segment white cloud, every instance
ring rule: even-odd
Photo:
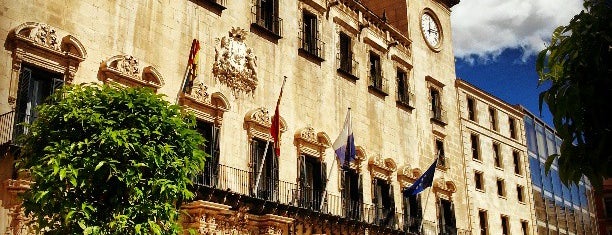
[[[455,56],[471,63],[475,60],[484,61],[493,60],[506,48],[521,48],[524,52],[523,59],[536,54],[544,48],[546,42],[549,41],[553,30],[560,25],[567,25],[573,16],[582,10],[582,0],[462,0],[459,4],[452,8],[451,19],[452,23],[453,43]]]

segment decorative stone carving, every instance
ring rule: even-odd
[[[433,190],[435,193],[439,198],[443,198],[447,200],[451,200],[452,198],[452,194],[456,192],[456,184],[452,181],[446,181],[444,177],[440,177],[440,178],[434,180],[433,185]]]
[[[87,54],[85,49],[78,39],[44,23],[32,22],[26,22],[15,28],[9,37],[10,47],[12,51],[12,69],[10,87],[9,91],[8,102],[13,109],[15,108],[18,89],[19,75],[23,63],[50,71],[55,73],[62,74],[66,83],[71,83],[75,75],[80,63],[86,59]]]
[[[193,112],[198,119],[212,123],[218,126],[221,126],[223,120],[223,116],[225,112],[229,111],[230,107],[229,101],[227,100],[226,96],[219,92],[209,93],[208,88],[204,83],[200,82],[194,85],[189,93],[180,92],[179,104],[183,106],[188,110]]]
[[[369,165],[372,177],[374,178],[378,178],[383,179],[389,181],[392,179],[392,173],[396,171],[397,169],[397,165],[393,159],[391,158],[383,158],[382,156],[378,155],[379,156],[374,156],[370,157],[369,161]]]
[[[245,124],[245,128],[247,131],[249,142],[254,138],[258,138],[262,140],[272,140],[269,129],[271,125],[271,118],[270,113],[267,108],[262,107],[250,111],[246,113],[244,120]],[[280,128],[281,134],[287,130],[285,120],[281,115],[280,120]]]
[[[399,168],[397,173],[397,177],[399,182],[402,187],[407,187],[414,183],[422,173],[422,171],[418,168],[413,168],[408,164],[407,164]]]
[[[142,86],[149,87],[155,90],[159,89],[165,83],[161,75],[153,66],[144,67],[143,71],[141,76],[140,61],[131,55],[116,55],[102,62],[100,69],[102,75],[101,80],[105,82],[115,82],[125,86]]]
[[[297,131],[294,136],[295,143],[298,150],[298,155],[306,154],[315,157],[322,159],[325,155],[325,149],[331,145],[330,140],[326,133],[322,132],[315,133],[314,128],[308,126]]]
[[[26,216],[25,216],[18,194],[22,193],[29,189],[31,182],[26,180],[15,180],[9,179],[4,182],[4,186],[8,192],[9,200],[4,202],[4,206],[9,209],[8,215],[10,216],[9,228],[10,234],[14,235],[29,234],[34,234],[33,231],[34,231],[32,227],[27,225],[32,219]]]
[[[216,40],[218,45],[215,49],[215,61],[213,65],[213,74],[215,78],[233,90],[235,96],[240,93],[252,94],[256,88],[258,83],[257,72],[257,58],[253,53],[251,48],[248,48],[244,40],[246,39],[247,33],[244,29],[238,27],[232,29],[229,33],[229,35]]]
[[[34,27],[31,30],[29,37],[31,39],[35,42],[39,44],[50,48],[54,50],[60,50],[60,45],[57,39],[56,30],[52,27],[46,24],[42,23],[36,23]]]

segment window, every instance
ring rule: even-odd
[[[495,109],[491,108],[489,108],[489,117],[490,127],[491,129],[496,131],[498,130],[497,121],[497,114]]]
[[[410,104],[412,98],[412,94],[409,88],[408,78],[406,72],[400,69],[397,69],[397,99],[400,102],[404,104]]]
[[[457,233],[455,217],[454,206],[452,202],[441,198],[439,201],[439,215],[438,220],[440,227],[440,234],[455,234]]]
[[[403,195],[404,217],[404,231],[409,231],[415,233],[420,233],[420,226],[423,218],[422,214],[422,210],[421,199],[420,195]]]
[[[477,135],[473,134],[471,134],[470,138],[471,144],[472,158],[475,160],[482,160],[480,159],[479,148],[479,139]]]
[[[211,123],[198,120],[196,126],[196,130],[204,137],[205,141],[204,145],[202,147],[203,149],[210,157],[206,160],[201,182],[197,182],[203,184],[207,186],[213,187],[217,186],[218,181],[219,167],[219,127],[215,126]]]
[[[517,198],[519,202],[524,202],[524,187],[519,185],[517,185]]]
[[[521,227],[522,235],[529,235],[529,229],[528,222],[526,221],[521,221]]]
[[[22,64],[19,77],[19,83],[16,107],[16,119],[14,124],[17,125],[24,122],[31,123],[37,118],[37,106],[43,104],[46,98],[52,94],[55,90],[62,86],[64,82],[63,75],[48,72],[44,70]],[[20,125],[14,127],[14,136],[27,133],[27,128]]]
[[[479,218],[480,232],[481,235],[488,235],[488,223],[487,212],[483,210],[479,210],[478,215]]]
[[[383,82],[384,79],[382,75],[381,61],[379,55],[371,51],[370,52],[369,59],[370,69],[369,73],[370,79],[370,87],[375,88],[375,89],[380,91],[384,91],[384,86]]]
[[[338,69],[339,71],[350,75],[355,79],[357,79],[356,75],[357,75],[356,69],[358,64],[353,57],[352,46],[352,42],[351,37],[344,33],[340,31],[339,38],[340,46],[339,44]]]
[[[483,173],[481,172],[476,171],[474,176],[475,184],[475,188],[478,190],[484,191],[484,184]]]
[[[500,153],[500,145],[497,143],[493,143],[492,148],[493,148],[493,152],[494,160],[495,167],[499,167],[499,168],[503,167],[502,164],[503,161],[502,160]]]
[[[606,218],[612,218],[612,196],[607,196],[603,199],[604,201],[604,207]]]
[[[267,145],[267,141],[257,139],[253,139],[251,146],[251,167],[252,177],[251,175],[252,193],[257,198],[268,200],[276,200],[278,193],[278,181],[279,177],[278,164],[278,160],[273,154],[272,144]],[[266,147],[268,148],[266,152]]]
[[[506,193],[505,192],[505,184],[503,179],[499,179],[499,177],[496,182],[497,186],[497,192],[498,196],[503,197],[505,197]]]
[[[375,223],[380,226],[387,227],[393,227],[395,219],[395,204],[393,194],[393,186],[388,183],[387,181],[375,178],[373,181],[373,203],[375,207]]]
[[[505,235],[509,235],[509,221],[507,216],[502,215],[501,218],[502,234]]]
[[[436,120],[442,121],[443,115],[441,104],[441,98],[439,90],[435,88],[430,88],[430,99],[432,118]]]
[[[510,137],[513,139],[517,139],[516,130],[516,120],[514,118],[510,117],[509,118],[509,125]]]
[[[324,43],[319,39],[318,22],[317,16],[307,11],[303,11],[302,26],[301,35],[301,49],[309,54],[319,58],[323,58],[323,47]]]
[[[513,154],[514,171],[515,174],[522,175],[521,166],[520,155],[517,151],[513,151],[512,156]]]
[[[327,181],[326,170],[326,164],[311,156],[306,155],[302,155],[299,160],[300,164],[300,181],[299,186],[301,195],[300,200],[300,205],[301,207],[317,211],[321,210],[322,203],[325,195],[323,195]]]
[[[435,152],[437,160],[438,158],[437,165],[438,167],[442,167],[443,168],[447,167],[447,164],[444,152],[444,145],[443,140],[439,139],[436,139],[435,141],[436,153]]]
[[[363,197],[362,188],[362,181],[361,177],[356,170],[344,167],[342,171],[342,175],[343,179],[341,180],[342,186],[342,191],[343,197],[345,201],[344,207],[344,212],[347,218],[355,219],[356,220],[360,220],[361,218],[363,208],[362,207]]]
[[[475,102],[474,98],[468,97],[467,100],[468,116],[469,120],[474,121],[476,121],[476,117]]]
[[[260,27],[272,33],[280,38],[282,34],[281,29],[282,23],[282,19],[278,17],[278,0],[255,0],[256,4],[253,8],[252,12],[254,19],[253,25]]]

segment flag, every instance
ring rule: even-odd
[[[352,130],[350,112],[350,107],[348,110],[343,129],[342,130],[332,146],[339,160],[339,164],[343,165],[356,159],[356,151],[354,142],[354,138]]]
[[[274,142],[274,149],[276,156],[280,156],[280,143],[279,139],[280,133],[280,120],[279,107],[283,92],[284,84],[285,86],[286,77],[285,77],[282,84],[280,94],[278,99],[277,102],[274,115],[271,122],[270,132]]]
[[[411,186],[404,190],[404,195],[416,195],[421,192],[426,188],[432,186],[434,176],[437,163],[437,158],[434,162]]]
[[[188,61],[187,70],[187,77],[184,84],[183,89],[184,92],[189,93],[194,84],[193,85],[194,82],[197,77],[199,58],[199,54],[200,46],[199,40],[195,39],[193,39],[191,48]]]

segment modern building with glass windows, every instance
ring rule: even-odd
[[[525,115],[524,120],[532,182],[538,234],[597,234],[596,219],[594,205],[592,199],[592,188],[588,180],[584,179],[577,185],[566,186],[560,181],[557,163],[554,161],[547,175],[545,171],[545,163],[548,156],[559,153],[561,143],[561,139],[557,136],[554,129],[545,123],[535,115],[524,108],[522,108]]]

